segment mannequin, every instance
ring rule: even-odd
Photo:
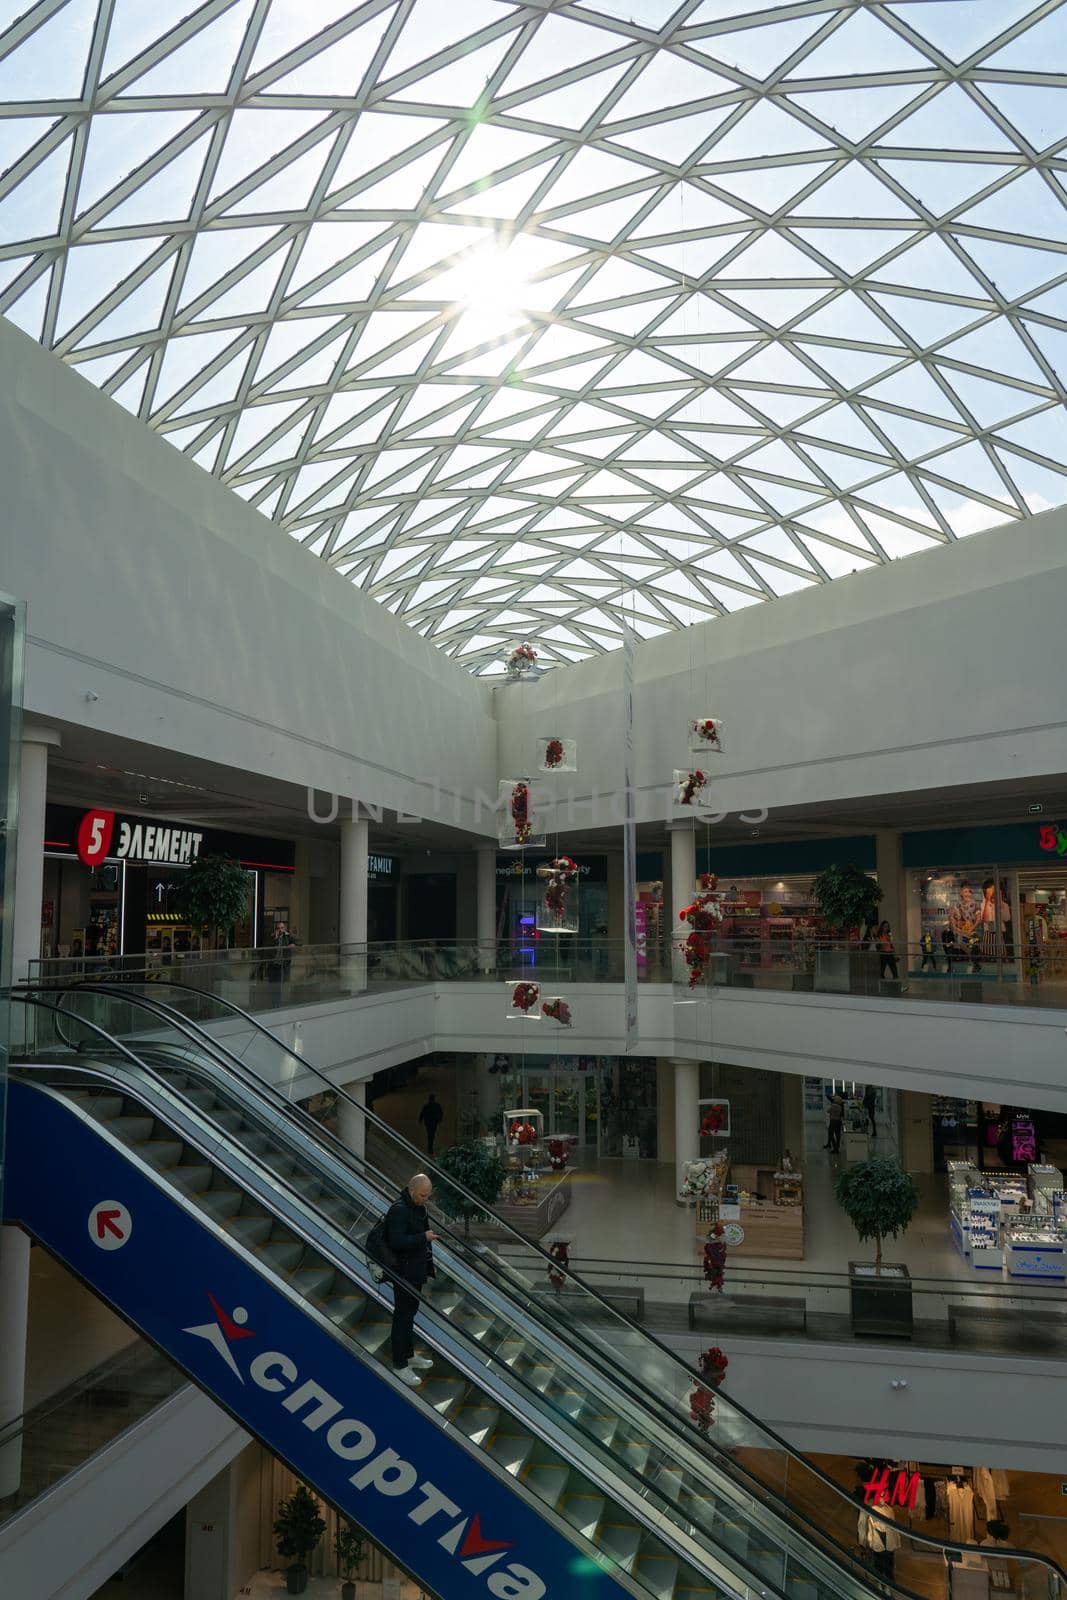
[[[960,1544],[970,1544],[974,1542],[974,1494],[971,1485],[964,1480],[962,1473],[955,1473],[950,1480],[947,1487],[949,1530],[951,1540]]]

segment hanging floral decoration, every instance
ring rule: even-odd
[[[691,772],[676,772],[677,794],[677,800],[680,805],[691,806],[696,795],[704,789],[706,781],[706,776],[702,770],[698,769]]]
[[[722,1102],[715,1102],[707,1108],[702,1118],[699,1131],[701,1138],[712,1136],[723,1131],[727,1123],[727,1107]]]
[[[565,1169],[569,1161],[570,1147],[566,1140],[554,1137],[548,1140],[547,1148],[551,1170],[560,1171]]]
[[[722,752],[721,724],[717,718],[704,717],[691,722],[691,733],[695,742],[717,751]]]
[[[569,1264],[569,1248],[566,1241],[559,1240],[552,1244],[549,1250],[549,1254],[554,1264],[549,1266],[548,1271],[549,1282],[557,1294],[561,1291],[566,1281]]]
[[[509,1141],[521,1147],[528,1146],[536,1142],[536,1130],[533,1124],[517,1120],[509,1125]]]
[[[715,1222],[709,1230],[703,1250],[702,1270],[710,1291],[723,1292],[727,1254],[727,1246],[724,1240],[724,1230],[721,1222]]]
[[[510,808],[515,831],[516,844],[525,844],[532,836],[532,825],[529,818],[529,788],[525,782],[520,781],[513,785]]]
[[[560,856],[537,869],[538,876],[546,880],[544,906],[547,921],[562,926],[565,917],[568,888],[574,884],[578,875],[578,864],[568,856]]]
[[[527,981],[519,981],[514,987],[512,993],[512,1004],[513,1008],[527,1015],[537,1003],[540,995],[540,988],[538,984]]]
[[[557,769],[562,765],[565,753],[563,741],[556,736],[547,741],[544,754],[543,764],[546,769]]]
[[[704,1434],[715,1424],[715,1393],[722,1384],[729,1362],[722,1349],[716,1346],[704,1351],[699,1358],[699,1364],[704,1382],[689,1393],[690,1418]]]
[[[506,670],[509,676],[518,676],[536,666],[538,658],[538,651],[529,643],[524,641],[513,649],[506,660]]]
[[[714,873],[704,873],[700,879],[700,891],[691,904],[679,911],[679,920],[690,925],[691,931],[682,948],[685,961],[689,971],[689,988],[694,987],[702,980],[711,951],[711,944],[706,936],[715,929],[722,917],[717,891],[718,879]]]
[[[567,1027],[572,1026],[572,1014],[568,1003],[561,997],[553,997],[542,1003],[542,1013],[549,1018],[556,1021],[560,1026]]]

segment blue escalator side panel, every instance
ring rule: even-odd
[[[70,1107],[24,1082],[9,1084],[5,1217],[25,1227],[264,1443],[351,1517],[444,1600],[613,1599],[627,1592],[611,1573],[587,1559],[453,1437],[349,1351],[339,1339],[272,1287],[226,1239],[185,1208]]]

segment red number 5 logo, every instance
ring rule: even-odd
[[[94,810],[84,814],[79,825],[77,839],[77,852],[81,861],[90,868],[101,864],[106,857],[111,846],[115,817],[112,811]]]

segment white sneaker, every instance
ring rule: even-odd
[[[409,1366],[402,1369],[395,1369],[395,1376],[404,1384],[409,1387],[413,1388],[421,1386],[422,1378]]]
[[[408,1363],[408,1367],[417,1371],[428,1371],[432,1369],[433,1365],[433,1361],[427,1356],[413,1356]]]

